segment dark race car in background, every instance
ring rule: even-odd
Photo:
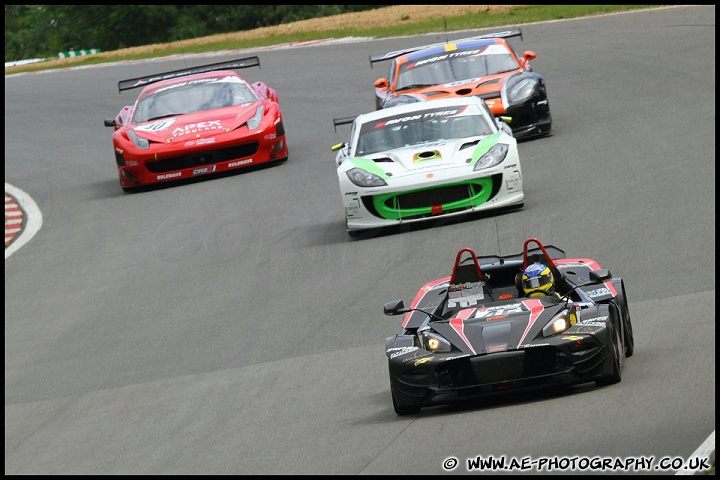
[[[523,252],[508,256],[477,256],[469,247],[458,250],[451,276],[431,281],[422,286],[408,309],[400,299],[388,302],[383,309],[386,315],[404,314],[400,332],[387,338],[385,348],[388,361],[392,401],[396,413],[400,415],[419,413],[420,408],[499,393],[552,386],[563,386],[592,382],[602,386],[620,382],[624,360],[633,354],[634,340],[624,282],[590,258],[566,258],[564,251],[554,246],[544,246],[534,237],[524,243]],[[542,263],[551,269],[557,291],[552,295],[526,298],[520,280],[522,271],[531,263]]]
[[[375,80],[375,101],[377,109],[408,103],[451,96],[478,96],[484,100],[494,115],[510,117],[509,123],[516,138],[520,139],[546,135],[551,131],[552,121],[545,81],[542,75],[533,71],[530,61],[538,56],[532,51],[526,51],[519,57],[505,38],[522,36],[521,29],[515,29],[428,45],[408,48],[369,57],[371,64],[392,59],[388,77]]]
[[[119,92],[144,86],[133,106],[124,106],[115,118],[105,119],[105,126],[114,128],[112,139],[121,187],[125,192],[141,186],[174,181],[274,162],[285,162],[288,157],[286,137],[277,92],[262,82],[250,83],[232,70],[260,66],[259,57],[252,57],[194,67],[125,80],[118,82]]]

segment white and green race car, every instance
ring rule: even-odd
[[[522,207],[524,203],[521,167],[516,140],[504,120],[495,118],[483,101],[477,97],[460,97],[405,104],[352,117],[333,119],[336,130],[338,125],[351,124],[349,142],[333,145],[348,234],[354,236],[360,232],[392,225],[430,220],[482,211]]]

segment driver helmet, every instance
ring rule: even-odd
[[[547,295],[552,295],[554,292],[554,280],[551,270],[544,264],[540,263],[536,263],[528,266],[524,271],[522,277],[522,287],[526,296],[533,297]]]

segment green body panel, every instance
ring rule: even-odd
[[[409,217],[432,214],[433,206],[405,209],[398,208],[397,201],[398,196],[404,194],[423,191],[428,191],[439,188],[461,185],[467,185],[470,192],[468,197],[457,201],[447,203],[441,205],[443,211],[462,209],[466,209],[478,206],[486,202],[492,193],[492,177],[486,177],[447,184],[440,186],[432,187],[374,196],[373,201],[374,206],[381,217],[386,219],[397,220],[404,217]]]

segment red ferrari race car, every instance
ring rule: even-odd
[[[370,56],[370,64],[392,59],[388,77],[375,80],[375,96],[376,110],[401,104],[455,96],[477,96],[482,98],[496,117],[502,117],[510,126],[516,139],[520,139],[548,135],[552,129],[552,120],[544,77],[533,71],[530,61],[537,57],[535,52],[527,50],[519,57],[506,39],[523,35],[520,28],[434,44],[408,48],[383,54]]]
[[[249,83],[233,70],[260,66],[259,57],[244,58],[118,81],[119,92],[144,86],[134,105],[123,107],[115,118],[105,119],[105,126],[114,128],[112,139],[121,187],[126,192],[138,187],[249,167],[261,164],[285,162],[288,157],[286,137],[277,92],[262,82]]]

